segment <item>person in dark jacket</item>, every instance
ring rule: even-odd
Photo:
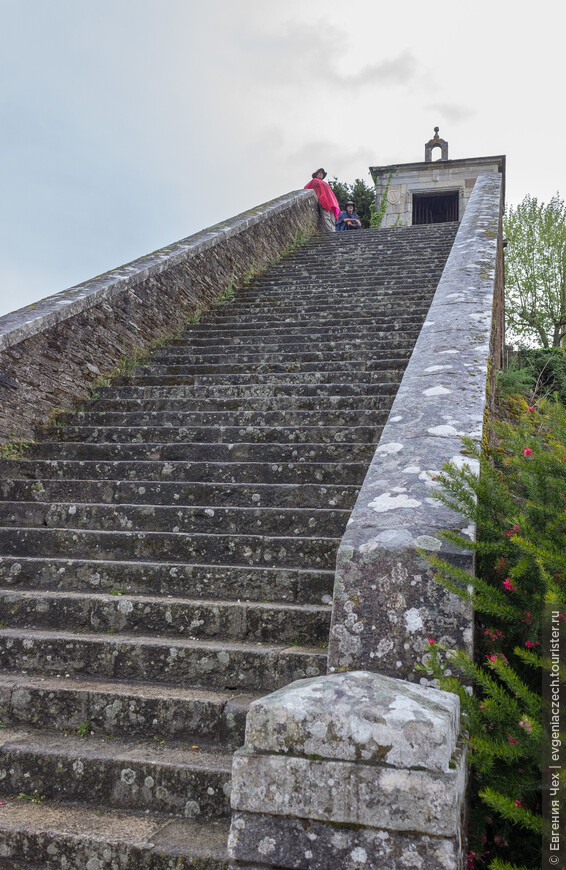
[[[355,230],[361,228],[361,222],[354,210],[354,203],[350,200],[346,205],[346,211],[341,211],[337,219],[336,226],[336,231],[340,231]]]

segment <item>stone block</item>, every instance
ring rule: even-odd
[[[253,813],[296,817],[340,824],[358,825],[395,831],[412,831],[434,836],[453,837],[458,833],[466,780],[466,771],[463,756],[459,756],[455,768],[446,773],[390,768],[356,762],[349,762],[269,755],[251,752],[245,748],[235,753],[233,761],[232,809]]]
[[[360,666],[427,685],[427,678],[415,669],[418,664],[426,664],[430,652],[429,637],[444,643],[450,648],[472,649],[473,615],[471,605],[454,594],[447,592],[434,578],[434,569],[416,549],[432,551],[469,570],[473,569],[473,558],[434,537],[443,525],[407,525],[404,529],[387,516],[387,522],[359,530],[349,528],[338,551],[332,624],[329,648],[329,671],[334,672]]]
[[[230,854],[251,870],[274,866],[291,870],[390,870],[402,868],[417,868],[421,870],[455,870],[459,865],[461,846],[459,837],[441,838],[430,836],[327,824],[310,820],[235,812],[233,816],[228,846]]]
[[[228,850],[234,868],[283,868],[287,870],[356,870],[396,870],[400,867],[417,867],[423,870],[460,870],[462,857],[461,828],[466,785],[465,753],[458,742],[459,706],[458,696],[368,672],[350,672],[299,681],[251,704],[248,716],[245,746],[234,755],[232,775],[232,819]]]
[[[417,768],[448,773],[459,730],[459,703],[456,695],[433,689],[425,689],[410,683],[365,672],[349,672],[324,677],[298,681],[252,703],[246,722],[246,748],[250,751],[387,765],[400,768]]]

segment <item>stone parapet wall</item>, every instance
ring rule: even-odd
[[[435,582],[434,571],[418,550],[439,553],[471,573],[474,569],[473,553],[460,551],[435,537],[440,530],[456,528],[473,539],[476,529],[433,497],[436,476],[446,461],[474,463],[461,455],[461,436],[482,439],[488,386],[488,364],[502,328],[494,329],[494,312],[502,317],[502,308],[494,305],[500,279],[500,250],[501,176],[495,173],[479,176],[433,300],[338,551],[328,666],[333,671],[362,669],[412,680],[423,680],[415,666],[426,662],[429,636],[450,646],[472,650],[472,616],[470,606]]]
[[[165,333],[171,334],[180,330],[188,318],[198,310],[207,310],[228,288],[240,286],[249,276],[270,264],[284,253],[298,236],[311,236],[318,228],[317,196],[311,191],[296,191],[205,230],[119,268],[0,318],[0,438],[33,438],[35,425],[46,421],[52,409],[69,406],[87,393],[93,381],[112,370],[122,357],[148,348]]]

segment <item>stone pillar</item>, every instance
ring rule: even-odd
[[[462,821],[466,781],[465,754],[459,742],[459,699],[453,694],[372,673],[357,671],[298,681],[252,704],[247,718],[245,746],[235,754],[233,762],[232,821],[228,847],[232,870],[278,868],[301,870],[394,870],[401,867],[423,870],[459,870],[463,866]]]

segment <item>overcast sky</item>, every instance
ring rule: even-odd
[[[556,1],[525,5],[499,0],[454,3],[420,0],[386,3],[375,0],[73,0],[0,0],[1,212],[0,239],[0,315],[48,296],[291,190],[302,188],[318,165],[347,183],[359,177],[370,183],[368,166],[424,160],[424,144],[437,124],[453,158],[507,154],[507,203],[518,203],[527,192],[546,201],[558,190],[563,194],[565,118],[561,95],[564,78],[564,6]]]

